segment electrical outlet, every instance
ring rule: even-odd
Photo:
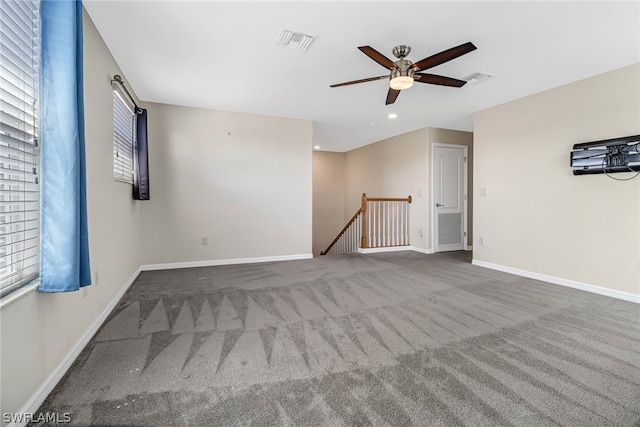
[[[419,237],[423,238],[421,237],[423,237],[423,230],[421,229],[419,229]]]
[[[485,240],[484,237],[479,237],[479,245],[483,245],[485,244]]]
[[[82,288],[82,298],[85,298],[88,294],[88,286],[87,288],[86,286]]]
[[[203,237],[205,236],[201,237],[201,245],[208,245],[208,237]]]

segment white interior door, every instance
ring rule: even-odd
[[[435,252],[459,250],[465,249],[466,231],[466,147],[446,144],[433,144],[433,159],[432,163],[433,169],[433,207],[434,217],[433,236]]]

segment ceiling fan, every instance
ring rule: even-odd
[[[456,87],[462,87],[466,81],[444,76],[420,72],[454,59],[477,49],[473,43],[468,42],[461,45],[454,47],[433,55],[414,63],[404,58],[411,52],[410,46],[402,45],[393,48],[392,53],[398,60],[392,61],[376,50],[369,46],[362,46],[358,47],[363,53],[385,68],[390,69],[390,74],[330,85],[330,87],[337,87],[379,80],[389,78],[390,86],[386,100],[386,105],[393,104],[401,91],[412,86],[414,81],[431,84]]]

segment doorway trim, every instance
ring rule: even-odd
[[[469,164],[468,153],[468,146],[461,144],[452,144],[433,142],[430,149],[430,178],[429,213],[430,217],[429,226],[430,243],[432,253],[437,253],[436,248],[435,223],[436,219],[434,193],[435,195],[435,151],[436,147],[447,148],[460,148],[464,150],[463,185],[464,196],[463,211],[463,230],[464,234],[463,245],[464,250],[467,251],[472,247],[468,244],[468,171]]]

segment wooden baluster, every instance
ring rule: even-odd
[[[389,246],[394,246],[395,244],[395,217],[394,212],[396,204],[396,202],[392,202],[390,203],[389,204]]]
[[[398,219],[397,223],[398,229],[398,244],[400,245],[404,245],[403,232],[403,222],[404,224],[403,217],[404,207],[406,203],[407,202],[400,202],[398,205]]]
[[[388,246],[390,245],[389,238],[389,210],[390,204],[389,202],[381,204],[383,205],[384,214],[383,212],[384,218],[383,226],[384,230],[383,232],[384,240],[384,246]]]
[[[375,202],[376,204],[376,219],[375,223],[376,227],[376,237],[377,235],[376,243],[375,247],[380,247],[381,245],[381,239],[380,241],[381,233],[381,227],[380,216],[381,202]]]
[[[347,240],[348,242],[348,235],[349,229],[347,229],[344,236],[343,241],[343,253],[348,253]]]
[[[385,239],[384,241],[385,235],[384,227],[385,213],[384,211],[385,207],[385,203],[383,202],[378,202],[379,208],[379,213],[380,219],[378,224],[379,228],[379,247],[383,247],[385,244]]]
[[[362,225],[361,246],[363,248],[368,248],[367,236],[367,198],[366,193],[363,193],[362,196],[361,208],[362,214]]]
[[[405,203],[403,203],[404,209],[403,215],[404,219],[403,221],[404,227],[401,232],[402,232],[403,238],[403,243],[408,246],[408,226],[409,228],[408,215],[409,207],[408,203],[410,203],[410,195]]]
[[[376,206],[375,202],[369,202],[369,205],[371,214],[369,217],[369,228],[368,226],[370,233],[369,235],[370,239],[370,247],[376,247],[376,238],[377,238],[375,226],[376,222],[375,218],[376,216]]]
[[[399,245],[398,237],[399,227],[399,222],[398,209],[401,203],[397,202],[393,202],[393,218],[392,222],[393,226],[393,234],[392,232],[393,238],[392,245],[397,246]]]
[[[380,221],[378,224],[380,236],[380,244],[377,246],[381,247],[384,246],[384,202],[378,202],[378,207],[380,214]]]
[[[361,224],[362,220],[361,217],[358,217],[357,222],[357,227],[356,229],[358,234],[356,234],[356,239],[354,247],[357,248],[357,245],[360,244],[360,239],[362,234]]]
[[[391,243],[390,241],[391,246],[397,246],[396,238],[397,232],[396,228],[397,228],[396,210],[398,202],[392,202],[390,207],[391,215],[390,225],[391,229],[390,235],[391,237]]]
[[[397,202],[392,202],[390,203],[389,204],[389,240],[390,238],[389,245],[391,246],[395,246],[395,228],[396,226],[395,221],[395,217],[394,213]]]
[[[379,203],[377,202],[373,202],[373,205],[376,207],[373,209],[375,218],[372,218],[372,222],[374,226],[373,234],[375,235],[375,239],[372,243],[371,247],[379,247]]]
[[[402,213],[401,211],[402,219],[402,227],[400,231],[402,234],[402,242],[403,246],[408,244],[406,240],[406,230],[408,226],[406,222],[406,212],[408,204],[404,203],[402,205]]]
[[[376,202],[370,202],[371,213],[369,226],[370,232],[370,247],[377,247],[377,206]]]
[[[368,238],[370,246],[371,247],[375,247],[374,240],[375,239],[374,226],[375,222],[374,221],[374,217],[375,211],[374,206],[374,202],[368,202],[369,214],[368,218],[367,219],[368,223],[367,225],[368,233]]]
[[[402,220],[402,230],[401,228],[402,238],[403,244],[406,245],[408,244],[407,239],[407,231],[408,225],[406,221],[406,214],[408,206],[406,203],[403,203]]]
[[[379,219],[378,224],[379,242],[378,247],[383,247],[385,242],[384,241],[384,217],[385,219],[384,210],[384,202],[378,202]]]
[[[400,245],[404,245],[404,220],[403,216],[405,203],[401,203],[398,207],[398,237],[399,243]]]
[[[402,218],[401,220],[402,222],[402,226],[400,231],[401,235],[402,242],[403,246],[408,244],[406,238],[407,230],[406,232],[407,227],[406,218],[407,204],[403,202],[402,206],[402,210],[401,214]]]
[[[381,219],[380,227],[381,229],[381,245],[379,246],[383,247],[387,245],[386,238],[387,237],[386,224],[387,216],[386,211],[387,203],[381,202],[380,201]]]
[[[387,203],[383,202],[380,202],[380,215],[381,219],[380,224],[381,247],[387,246],[386,237],[386,218],[387,220],[386,209]]]
[[[401,217],[402,207],[403,203],[398,203],[396,207],[396,241],[396,245],[402,245],[402,236],[401,238],[402,222]]]
[[[350,227],[346,232],[344,238],[343,246],[344,248],[344,253],[348,253],[348,239]]]
[[[382,202],[378,202],[378,210],[379,214],[378,227],[378,231],[379,241],[377,246],[379,247],[383,247],[384,245],[384,203]]]
[[[375,202],[376,204],[376,217],[377,217],[375,222],[376,226],[376,234],[377,236],[376,243],[375,247],[381,247],[382,242],[381,239],[382,234],[381,229],[381,202]]]

